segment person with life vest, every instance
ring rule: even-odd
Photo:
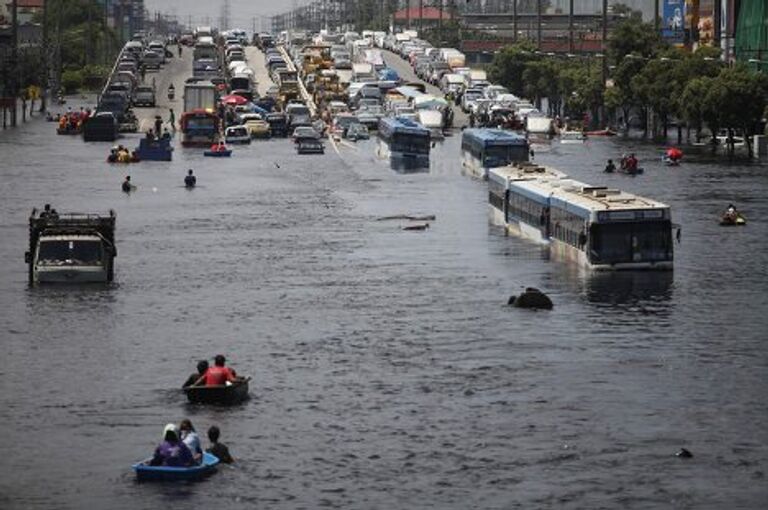
[[[214,361],[214,366],[209,367],[201,379],[203,380],[206,386],[218,386],[225,385],[227,382],[232,383],[236,381],[237,377],[235,371],[225,365],[226,361],[225,357],[220,354],[215,356]]]

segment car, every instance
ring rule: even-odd
[[[140,86],[135,89],[135,92],[133,98],[133,105],[137,107],[139,106],[154,107],[156,106],[156,102],[155,93],[154,89],[150,86]]]
[[[306,138],[302,138],[297,141],[296,146],[298,154],[324,154],[324,144],[318,139]]]
[[[287,117],[284,113],[280,112],[274,112],[266,114],[266,120],[270,126],[271,135],[277,137],[288,137],[288,128]]]
[[[362,140],[366,140],[370,138],[368,129],[365,125],[358,123],[354,123],[349,126],[346,132],[345,138],[353,141]]]
[[[259,137],[267,138],[271,136],[270,124],[259,114],[253,113],[247,113],[239,116],[241,125],[247,128],[252,138]]]
[[[246,126],[241,125],[239,126],[231,126],[225,129],[225,143],[238,144],[236,143],[245,144],[251,144],[251,134]]]
[[[354,124],[359,124],[359,120],[355,115],[348,113],[342,113],[334,117],[332,127],[332,131],[342,136],[346,136],[349,127]]]
[[[300,140],[309,138],[319,140],[321,137],[320,133],[312,127],[306,126],[301,126],[294,129],[292,136],[295,142],[299,142]]]
[[[147,69],[152,69],[159,70],[163,62],[165,56],[162,56],[158,53],[154,51],[148,50],[143,53],[142,58],[142,65]]]

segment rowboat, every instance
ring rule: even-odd
[[[220,461],[217,457],[209,453],[204,453],[201,464],[187,467],[155,466],[148,465],[151,459],[147,459],[132,466],[136,474],[138,481],[168,481],[191,480],[198,480],[212,473],[216,470],[216,466]]]
[[[246,378],[241,378],[232,384],[211,386],[190,386],[183,389],[191,403],[222,405],[232,405],[240,403],[248,397],[249,385],[250,377]]]
[[[742,226],[746,225],[746,220],[741,214],[737,213],[735,217],[727,214],[724,214],[721,219],[720,224],[722,226]]]
[[[232,153],[232,150],[228,149],[226,150],[208,150],[204,151],[204,156],[211,157],[230,157]]]

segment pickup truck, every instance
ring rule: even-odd
[[[29,250],[25,254],[25,260],[28,265],[28,279],[30,285],[41,283],[77,283],[112,282],[114,275],[114,259],[117,254],[115,243],[115,232],[116,214],[111,209],[107,215],[73,213],[59,214],[54,209],[47,209],[39,213],[34,208],[29,219]]]
[[[155,93],[153,88],[149,86],[140,86],[136,88],[133,99],[133,105],[137,107],[141,106],[152,107],[156,107],[156,102]]]

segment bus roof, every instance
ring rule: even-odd
[[[386,117],[380,120],[380,130],[382,127],[386,130],[393,132],[412,134],[428,135],[430,131],[420,124],[412,120],[401,117]]]
[[[569,209],[575,209],[583,212],[648,209],[669,209],[668,205],[655,200],[604,186],[593,186],[570,178],[556,169],[529,164],[517,164],[489,170],[489,179],[520,191],[534,200],[540,201],[549,199],[549,203]]]
[[[462,139],[473,139],[488,145],[527,145],[527,139],[523,136],[519,134],[501,129],[489,128],[470,128],[463,131]]]

